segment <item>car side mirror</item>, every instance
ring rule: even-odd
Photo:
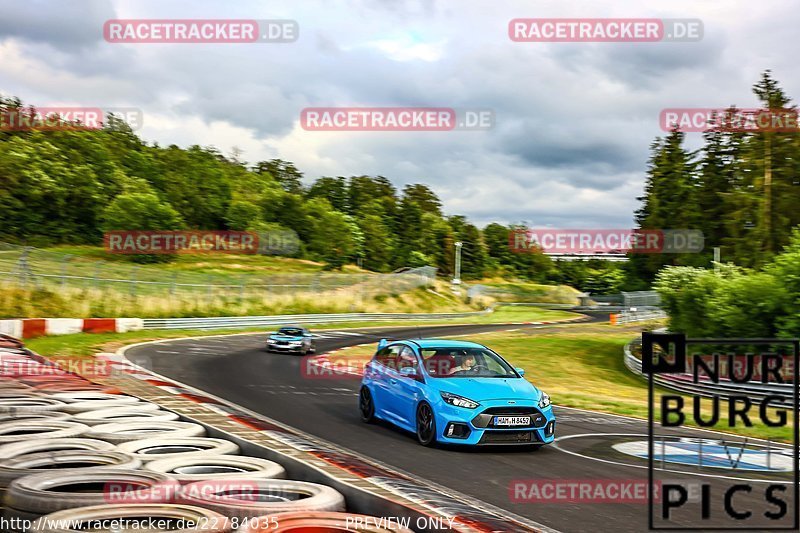
[[[520,376],[524,377],[525,375],[525,370],[522,368],[517,367],[515,370]]]

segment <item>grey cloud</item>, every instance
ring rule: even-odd
[[[103,40],[102,26],[106,20],[114,18],[114,9],[109,2],[102,0],[63,0],[56,2],[45,0],[0,0],[0,40],[14,38],[33,43],[46,43],[55,48],[77,48],[91,45]]]

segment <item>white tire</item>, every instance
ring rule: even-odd
[[[14,480],[20,477],[41,472],[45,470],[53,470],[72,469],[112,468],[135,469],[141,466],[140,460],[128,454],[117,451],[76,450],[68,451],[61,451],[55,452],[43,452],[23,455],[15,458],[0,461],[0,488],[5,488]]]
[[[58,400],[39,396],[41,397],[0,398],[0,414],[5,413],[29,413],[51,411],[61,410],[66,404]]]
[[[75,422],[54,420],[50,421],[44,419],[42,420],[23,420],[7,422],[0,424],[0,444],[11,443],[27,439],[42,439],[67,438],[83,436],[89,429],[87,425]]]
[[[230,454],[238,454],[240,448],[235,443],[226,440],[213,438],[197,438],[168,438],[146,439],[122,443],[117,446],[118,450],[137,456],[144,462],[158,460],[191,458]]]
[[[330,487],[319,484],[288,480],[232,480],[227,482],[215,481],[204,481],[183,486],[178,496],[178,502],[190,505],[199,505],[224,515],[241,519],[270,515],[285,512],[303,511],[307,512],[324,511],[333,511],[337,512],[345,510],[345,500],[342,494]]]
[[[92,426],[86,435],[116,444],[133,441],[156,438],[199,437],[207,436],[204,426],[190,422],[172,421],[146,421],[103,424]]]
[[[6,507],[19,511],[40,515],[44,515],[67,509],[104,504],[123,506],[133,503],[170,503],[175,497],[180,484],[165,475],[153,472],[110,468],[93,468],[47,471],[22,477],[13,481],[8,488],[4,500]]]
[[[70,392],[57,392],[49,395],[54,398],[69,403],[73,403],[86,401],[105,400],[121,400],[127,402],[129,404],[141,402],[142,400],[134,396],[119,394],[112,394],[94,391],[72,391]]]
[[[110,451],[116,448],[113,444],[100,440],[89,438],[38,438],[23,441],[0,445],[0,460],[5,459],[9,459],[31,454],[43,452],[58,452],[70,450],[105,451]]]
[[[179,416],[171,411],[159,410],[157,405],[155,410],[143,410],[133,406],[126,407],[118,407],[85,412],[74,415],[74,419],[78,422],[92,426],[102,424],[118,422],[126,422],[147,420],[170,421],[178,420]],[[148,405],[156,405],[154,404],[145,404]]]
[[[156,460],[146,464],[145,469],[166,474],[171,476],[183,484],[208,480],[251,479],[283,479],[286,475],[285,469],[278,463],[264,459],[245,456],[217,455],[215,456]]]
[[[155,411],[159,410],[159,406],[153,403],[145,402],[132,403],[126,399],[128,397],[122,397],[118,399],[103,399],[80,401],[65,404],[60,410],[68,413],[75,414],[90,411],[95,411],[116,408],[121,408],[134,409],[138,412],[145,411]]]
[[[73,419],[72,415],[59,411],[47,411],[43,412],[28,413],[28,412],[16,414],[4,413],[0,413],[0,423],[22,420],[67,420],[72,421]]]

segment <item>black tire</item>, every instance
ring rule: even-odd
[[[420,444],[427,447],[432,447],[436,445],[436,424],[433,409],[428,403],[423,401],[418,405],[416,417],[417,439]]]
[[[375,422],[375,411],[374,400],[368,387],[364,386],[363,385],[359,393],[359,407],[360,417],[363,422],[370,424]]]

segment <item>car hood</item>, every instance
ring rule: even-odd
[[[540,391],[524,378],[433,378],[428,381],[433,384],[441,391],[459,395],[478,402],[490,400],[514,400],[529,399],[537,402],[540,396]]]

